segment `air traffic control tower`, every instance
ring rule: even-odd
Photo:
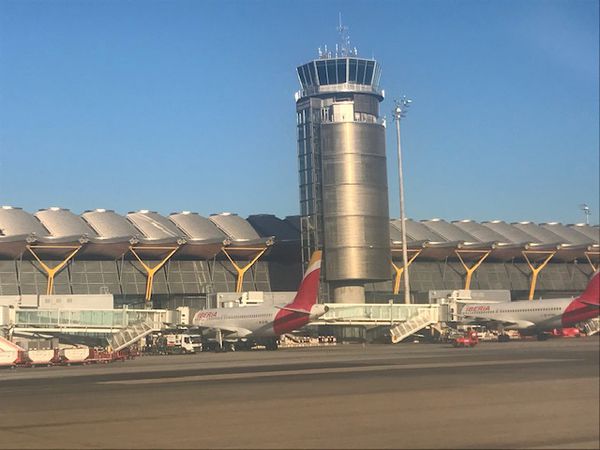
[[[324,249],[324,276],[321,295],[325,300],[340,303],[365,303],[365,283],[389,280],[391,275],[388,194],[385,145],[385,122],[379,115],[379,104],[385,95],[379,88],[381,69],[377,61],[358,57],[356,49],[350,49],[347,29],[340,25],[341,42],[334,53],[319,50],[319,57],[297,68],[301,89],[296,95],[301,224],[302,258],[305,265],[315,249]]]

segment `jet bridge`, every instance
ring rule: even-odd
[[[0,325],[7,327],[17,332],[81,334],[99,334],[112,335],[142,323],[152,331],[160,331],[170,319],[167,310],[135,309],[122,309],[92,310],[48,309],[12,309],[12,315],[6,323]]]
[[[353,304],[331,303],[325,304],[329,309],[327,313],[316,321],[310,323],[313,325],[358,326],[370,327],[389,326],[392,343],[396,343],[428,326],[439,328],[440,316],[440,305],[434,304],[395,304],[391,302],[387,304]]]

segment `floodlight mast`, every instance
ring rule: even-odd
[[[412,101],[405,96],[399,101],[395,100],[395,106],[393,110],[393,116],[396,123],[397,147],[398,168],[399,178],[400,212],[402,244],[403,267],[404,283],[404,300],[405,304],[410,304],[410,286],[408,268],[407,241],[406,240],[406,225],[403,178],[403,171],[400,130],[400,120],[405,117],[408,109]]]
[[[584,212],[586,220],[585,218],[585,221],[586,225],[589,225],[589,218],[591,214],[590,207],[585,203],[580,205],[580,209]]]

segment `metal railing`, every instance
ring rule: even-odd
[[[391,335],[391,342],[395,344],[431,324],[436,322],[433,318],[431,312],[433,311],[426,308],[419,308],[419,314],[406,321],[397,324],[391,327],[390,331]]]
[[[324,93],[349,92],[354,92],[375,94],[382,97],[385,95],[383,90],[371,85],[367,85],[352,83],[342,83],[338,84],[311,86],[300,90],[295,93],[295,98],[297,102],[301,98],[313,95]]]
[[[385,117],[378,117],[371,115],[367,115],[366,117],[362,118],[353,117],[341,119],[337,117],[329,117],[321,119],[321,123],[325,124],[342,123],[346,122],[357,123],[370,123],[382,125],[385,127],[387,123]]]

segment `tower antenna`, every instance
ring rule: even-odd
[[[339,43],[338,47],[339,51],[339,56],[343,57],[352,56],[357,56],[356,48],[352,48],[350,42],[350,38],[348,32],[349,28],[343,25],[342,20],[342,15],[339,11],[339,20],[337,30],[339,34]]]

